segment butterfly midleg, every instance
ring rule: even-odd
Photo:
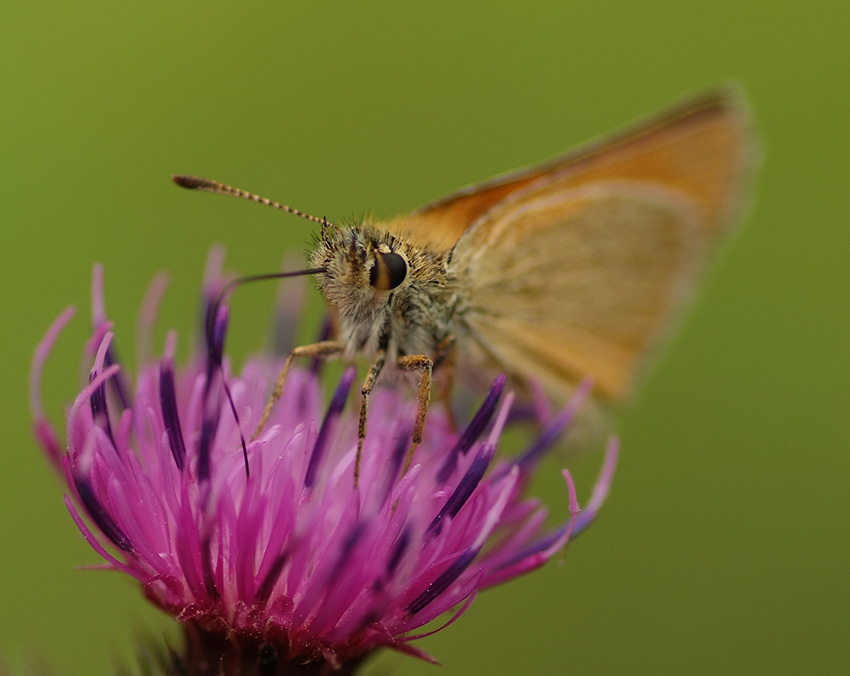
[[[421,375],[417,399],[417,414],[412,437],[412,442],[406,458],[403,473],[409,468],[416,448],[421,441],[428,407],[430,399],[431,379],[434,362],[431,357],[424,355],[401,356],[398,361],[399,369],[410,371],[420,371]]]
[[[456,359],[457,355],[456,342],[453,335],[449,335],[438,343],[433,368],[441,367],[442,383],[440,389],[439,398],[445,406],[446,413],[450,427],[453,431],[457,431],[458,427],[451,404],[451,396],[453,392],[456,369]]]
[[[272,393],[265,407],[258,425],[249,441],[255,440],[262,432],[275,404],[282,396],[286,379],[293,360],[300,357],[315,358],[326,358],[338,356],[344,351],[344,343],[337,341],[324,341],[294,348],[285,361],[278,376]]]

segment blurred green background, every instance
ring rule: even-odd
[[[147,608],[135,586],[117,575],[76,569],[97,562],[61,505],[61,489],[30,438],[26,382],[32,349],[59,310],[73,302],[81,311],[47,365],[45,401],[55,421],[77,390],[92,262],[105,263],[108,308],[129,356],[137,306],[153,273],[167,269],[172,280],[160,325],[189,333],[194,327],[196,290],[209,244],[225,244],[230,268],[247,274],[275,270],[285,251],[300,251],[309,240],[309,224],[233,200],[181,192],[167,180],[174,171],[209,175],[333,219],[369,212],[390,217],[474,181],[546,158],[712,84],[737,79],[749,93],[766,153],[749,222],[713,268],[694,313],[619,425],[623,443],[621,466],[601,521],[572,547],[562,563],[481,596],[459,624],[419,644],[446,664],[446,674],[844,674],[850,667],[850,546],[846,535],[850,502],[850,39],[850,10],[845,2],[524,2],[313,2],[309,3],[31,2],[5,0],[0,35],[0,200],[3,306],[3,432],[7,437],[0,467],[0,650],[14,675],[28,659],[73,676],[107,673],[113,658],[130,655],[134,632],[170,632],[171,620]],[[261,343],[272,289],[257,288],[237,296],[231,346],[237,358]],[[371,666],[371,673],[438,674],[436,667],[389,654]],[[560,515],[567,503],[554,467],[541,489]],[[586,496],[599,455],[578,462],[577,473]]]

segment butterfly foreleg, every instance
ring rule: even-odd
[[[250,440],[254,440],[261,434],[274,406],[282,396],[288,372],[294,359],[303,357],[324,359],[338,356],[344,351],[344,343],[337,341],[324,341],[294,348],[285,361],[278,376],[272,393],[264,409],[259,423]]]
[[[412,442],[405,461],[403,472],[406,472],[410,465],[416,448],[421,441],[430,398],[431,382],[434,360],[426,355],[413,355],[400,357],[397,364],[401,370],[421,372],[417,400],[417,414],[412,436]]]
[[[358,483],[363,446],[366,435],[366,429],[370,396],[379,375],[385,363],[385,354],[384,350],[379,350],[376,355],[375,359],[368,372],[361,390],[361,403],[358,427],[358,442],[357,453],[355,462],[354,477],[355,487]]]

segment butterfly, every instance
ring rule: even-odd
[[[505,372],[518,383],[534,383],[558,400],[567,397],[583,379],[591,379],[599,399],[616,402],[628,398],[651,355],[656,352],[687,302],[711,254],[730,229],[747,197],[756,151],[748,109],[738,92],[723,88],[692,99],[613,136],[593,142],[546,163],[471,186],[405,215],[386,221],[369,220],[341,226],[215,181],[182,175],[172,178],[183,187],[239,196],[282,209],[322,224],[310,264],[337,324],[336,338],[296,348],[286,360],[255,436],[261,431],[282,390],[294,358],[366,355],[372,362],[362,388],[357,468],[365,436],[370,394],[385,365],[420,373],[417,414],[408,461],[422,437],[434,368],[443,367],[451,375]]]

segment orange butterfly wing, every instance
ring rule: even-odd
[[[400,223],[408,236],[456,244],[450,268],[465,296],[458,346],[467,367],[481,362],[541,382],[552,393],[566,395],[581,378],[591,376],[600,392],[613,400],[627,397],[638,372],[685,302],[718,233],[729,222],[744,194],[754,155],[746,109],[733,94],[719,92],[696,100],[614,138],[595,143],[545,165],[470,188],[424,208]]]

